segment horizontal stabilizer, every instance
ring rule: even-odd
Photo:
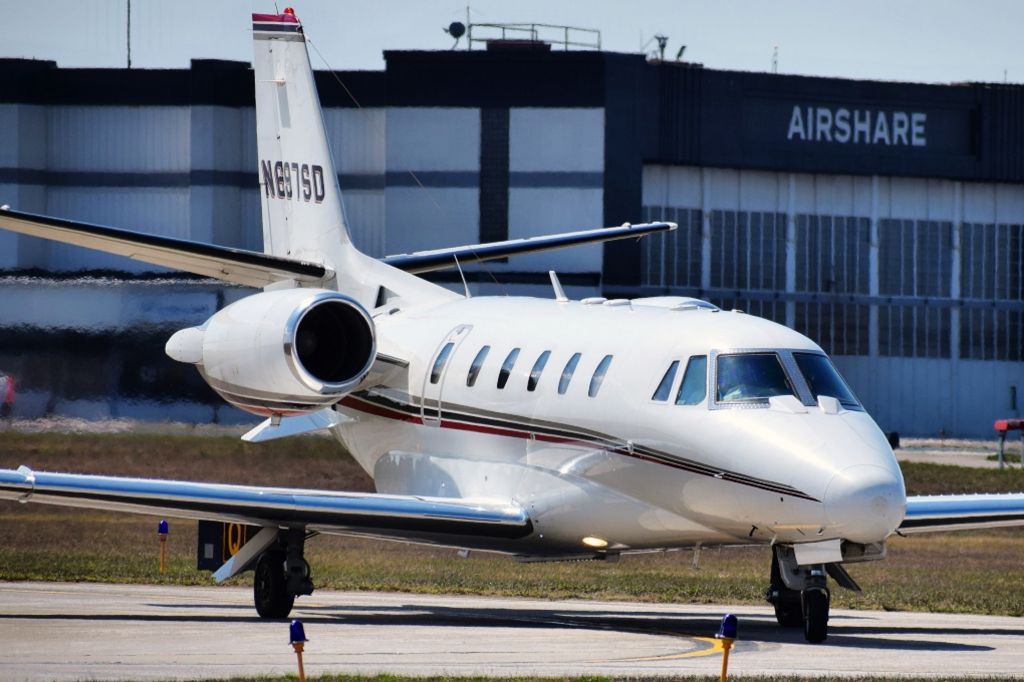
[[[0,208],[0,227],[22,234],[43,238],[123,256],[147,263],[247,286],[262,287],[281,281],[291,280],[312,285],[321,285],[332,274],[323,265],[245,250],[213,245],[57,218],[26,213]]]
[[[344,533],[350,532],[402,539],[472,536],[511,539],[525,537],[533,531],[527,511],[515,503],[469,501],[460,499],[250,486],[74,474],[34,472],[25,466],[15,470],[0,470],[0,499],[96,509],[277,527],[304,527],[311,531]]]
[[[905,519],[896,532],[903,534],[936,531],[962,530],[1010,526],[1024,526],[1024,493],[1007,494],[973,494],[908,497]]]
[[[586,244],[642,237],[647,235],[675,230],[677,225],[669,221],[634,225],[626,224],[618,227],[603,228],[560,234],[465,246],[388,256],[382,259],[384,263],[413,274],[446,269],[456,266],[456,261],[460,264],[481,262],[525,254]]]

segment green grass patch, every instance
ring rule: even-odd
[[[1003,461],[1007,463],[1014,463],[1019,464],[1021,461],[1021,455],[1016,453],[1004,452]],[[987,456],[987,460],[992,461],[998,461],[999,459],[998,453]]]

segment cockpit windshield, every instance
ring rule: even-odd
[[[796,352],[794,356],[795,361],[804,377],[815,400],[820,395],[835,397],[844,407],[860,407],[859,403],[828,357],[812,353],[804,353]]]
[[[721,402],[729,402],[755,400],[764,401],[773,396],[784,395],[797,395],[784,370],[779,357],[776,353],[766,352],[723,355],[717,357],[717,370],[716,401]]]

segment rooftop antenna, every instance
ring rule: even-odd
[[[658,44],[659,52],[659,60],[663,62],[664,60],[664,55],[668,40],[668,36],[662,35],[656,35],[655,38]]]
[[[456,21],[451,23],[448,27],[443,30],[455,39],[455,41],[450,50],[454,50],[458,45],[459,40],[466,32],[466,26],[461,22]]]
[[[778,54],[779,50],[778,45],[774,46],[772,61],[772,73],[777,75],[778,71]]]
[[[682,45],[677,52],[675,59],[676,62],[680,62],[685,51],[687,46],[686,45]]]
[[[127,68],[131,70],[131,0],[127,0],[127,18],[126,22],[127,44]]]
[[[658,58],[660,61],[664,61],[664,54],[668,40],[668,36],[657,34],[646,41],[641,48],[641,50],[646,56],[648,47],[652,42],[656,41],[658,45]],[[653,60],[655,58],[653,53],[648,57]]]

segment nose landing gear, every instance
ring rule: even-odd
[[[830,594],[827,584],[825,565],[797,566],[791,551],[786,552],[787,548],[776,546],[773,553],[770,584],[765,596],[767,601],[773,604],[778,623],[784,627],[803,627],[805,639],[811,643],[822,643],[827,637],[827,625],[829,616]]]

